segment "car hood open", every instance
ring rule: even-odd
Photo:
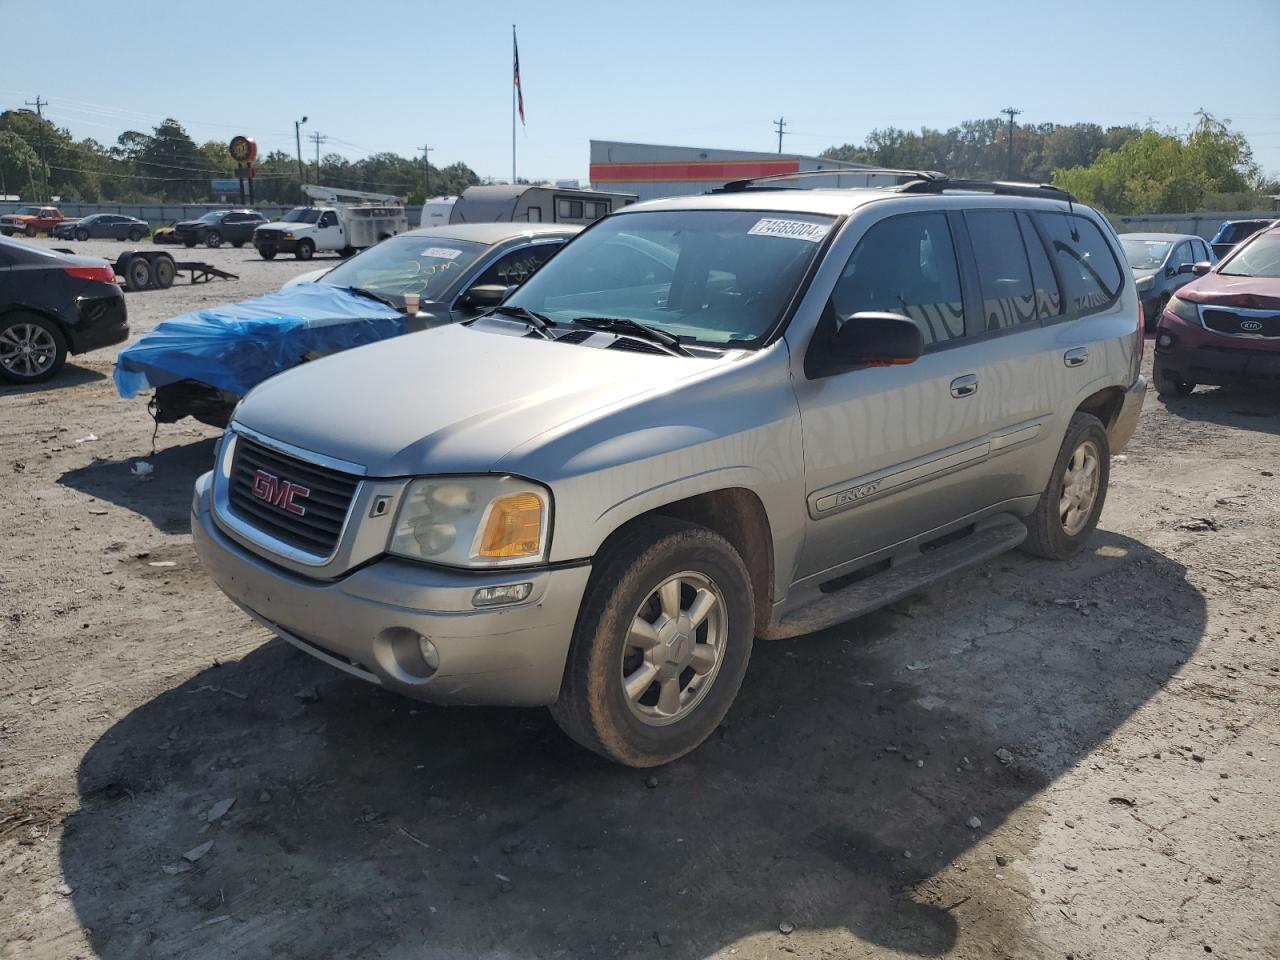
[[[239,407],[235,422],[273,438],[316,453],[365,466],[369,476],[394,477],[433,473],[487,473],[514,448],[569,421],[670,389],[680,381],[706,374],[709,366],[725,362],[724,358],[698,359],[582,346],[491,332],[460,325],[450,325],[323,358],[286,372],[254,389]]]

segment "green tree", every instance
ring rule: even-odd
[[[0,131],[0,195],[14,194],[33,198],[49,173],[38,155],[22,137],[10,131]]]

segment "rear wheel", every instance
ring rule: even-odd
[[[136,243],[142,240],[144,233],[140,228],[134,228],[129,232],[128,237],[129,241]]]
[[[266,246],[262,246],[258,251],[261,257],[266,260],[271,260],[276,256],[277,252],[276,247]]]
[[[754,603],[750,580],[742,558],[723,537],[705,528],[667,518],[656,517],[637,521],[602,552],[584,597],[571,646],[560,697],[550,710],[560,727],[578,743],[613,760],[634,767],[650,767],[670,762],[696,748],[713,732],[731,706],[745,674],[754,635]]]
[[[151,285],[153,274],[151,265],[147,258],[137,254],[131,258],[125,268],[125,276],[130,290],[145,290]]]
[[[66,359],[66,343],[61,331],[52,321],[32,314],[14,313],[0,319],[0,377],[19,384],[36,383],[50,378],[60,370]]]
[[[309,260],[313,256],[315,247],[313,242],[308,239],[303,239],[298,241],[295,250],[295,257],[300,260]]]
[[[237,249],[242,248],[245,242],[243,241],[232,241],[232,246]]]
[[[1109,446],[1105,429],[1099,419],[1090,414],[1077,412],[1072,417],[1048,484],[1035,511],[1026,521],[1028,536],[1022,547],[1030,553],[1051,559],[1066,560],[1076,555],[1095,530],[1105,500],[1109,476]]]
[[[171,287],[176,275],[176,267],[174,261],[166,253],[155,257],[153,270],[155,286],[159,289],[167,289]]]
[[[347,245],[346,247],[342,248],[337,251],[338,256],[343,259],[351,257],[353,255],[357,252],[355,248]]]
[[[1184,397],[1190,395],[1195,388],[1196,383],[1184,380],[1176,371],[1168,370],[1158,354],[1153,362],[1153,383],[1157,394],[1161,397],[1175,396]]]
[[[205,242],[207,247],[212,248],[216,248],[220,246],[222,242],[222,237],[219,231],[215,230],[210,230],[206,236]]]
[[[184,240],[183,243],[184,247],[189,248],[187,249],[193,248],[196,244],[196,240]]]

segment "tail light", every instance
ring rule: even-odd
[[[114,284],[118,283],[113,267],[106,264],[96,266],[68,266],[63,268],[66,273],[74,277],[85,280],[105,282]]]

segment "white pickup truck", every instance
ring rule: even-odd
[[[307,185],[302,189],[317,205],[292,208],[281,221],[262,225],[254,230],[253,243],[263,259],[271,260],[279,253],[293,253],[298,260],[309,260],[316,252],[331,251],[344,258],[409,228],[401,197]]]

